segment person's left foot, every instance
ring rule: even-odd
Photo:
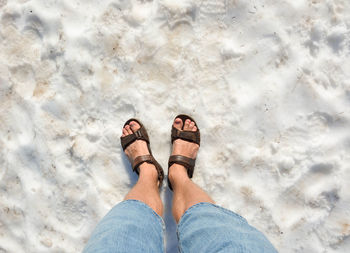
[[[150,154],[146,141],[142,140],[136,140],[125,149],[125,153],[128,157],[131,163],[133,162],[136,157]],[[131,134],[136,131],[141,127],[136,121],[132,121],[122,129],[122,137],[124,137]],[[147,171],[154,171],[156,176],[158,173],[154,165],[149,163],[143,162],[140,166],[140,172],[141,174],[141,169],[148,167],[152,167],[154,169],[152,170],[147,169]],[[151,173],[154,174],[153,172]]]

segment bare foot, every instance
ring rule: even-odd
[[[181,139],[177,139],[173,142],[173,146],[172,155],[180,155],[194,159],[195,158],[196,158],[198,152],[199,146],[198,144],[187,141]],[[169,169],[169,176],[168,174],[170,181],[171,181],[177,177],[187,177],[188,180],[188,178],[187,171],[185,167],[181,165],[177,164],[173,164]],[[194,122],[187,118],[184,124],[180,118],[176,118],[173,125],[176,128],[180,130],[193,131],[193,132],[197,131],[197,128]]]
[[[132,163],[137,156],[147,155],[150,154],[147,145],[146,141],[142,140],[136,140],[125,149],[125,153],[129,159],[130,162]],[[132,134],[140,128],[140,126],[136,121],[132,121],[122,129],[122,137]],[[144,171],[146,171],[156,175],[157,176],[158,174],[156,169],[154,165],[149,163],[143,162],[140,166],[140,173]],[[147,168],[154,168],[153,170],[151,169],[144,169]]]

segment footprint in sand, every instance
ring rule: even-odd
[[[336,178],[334,176],[337,169],[337,164],[331,163],[316,163],[310,167],[308,171],[297,180],[292,186],[288,188],[280,195],[278,203],[279,208],[276,210],[284,210],[283,213],[276,214],[284,226],[289,227],[300,227],[307,219],[309,223],[313,221],[317,222],[317,220],[322,219],[327,216],[332,209],[339,200]]]
[[[38,37],[41,41],[42,40],[46,31],[42,21],[40,20],[38,16],[31,14],[26,18],[25,23],[26,23],[23,30],[24,33],[29,33],[33,34]]]
[[[196,19],[197,6],[194,4],[189,2],[185,2],[174,4],[171,2],[163,2],[160,7],[159,10],[158,16],[165,20],[170,29],[172,30],[176,27],[181,24],[187,24],[191,26]]]
[[[213,17],[222,18],[226,15],[227,7],[227,1],[225,0],[203,0],[200,6],[200,17],[202,18],[210,16]]]

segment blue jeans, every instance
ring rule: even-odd
[[[228,210],[213,204],[203,202],[190,207],[183,215],[178,225],[177,232],[179,243],[179,252],[184,253],[272,253],[277,252],[263,234],[248,224],[246,220],[240,216]],[[163,219],[148,206],[140,201],[134,200],[126,200],[116,205],[102,220],[95,229],[83,252],[84,253],[165,253],[164,235],[165,227]]]

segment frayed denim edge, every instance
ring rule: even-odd
[[[183,218],[188,215],[189,215],[189,213],[192,209],[205,205],[212,206],[228,214],[235,216],[240,219],[244,222],[247,222],[245,218],[244,218],[240,215],[230,210],[224,208],[215,204],[214,204],[207,202],[201,202],[194,205],[187,209],[180,219],[180,220],[177,226],[180,227],[181,227]]]
[[[191,210],[201,206],[212,206],[218,209],[223,212],[228,213],[226,214],[232,215],[240,219],[242,223],[247,223],[246,219],[239,215],[240,214],[235,213],[232,211],[224,208],[215,204],[207,202],[201,202],[194,205],[187,209],[180,219],[179,223],[177,224],[176,235],[177,233],[178,243],[178,248],[180,253],[183,253],[180,239],[180,235],[179,230],[182,225],[183,218],[189,214]]]
[[[125,202],[134,202],[139,204],[149,209],[152,213],[160,222],[162,230],[163,246],[163,252],[166,252],[165,241],[165,223],[162,217],[158,214],[149,206],[143,202],[139,200],[131,199],[126,200],[122,201],[118,204],[121,204]]]

